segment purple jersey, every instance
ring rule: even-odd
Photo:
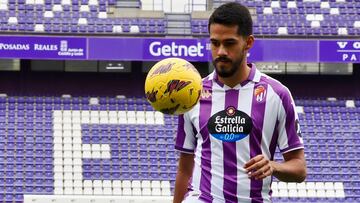
[[[276,145],[284,153],[294,150],[303,148],[303,143],[300,133],[298,118],[292,97],[288,89],[279,82],[273,79],[257,70],[254,64],[249,64],[251,70],[248,80],[231,88],[217,80],[217,74],[213,72],[203,80],[203,92],[199,103],[190,111],[183,115],[179,116],[178,130],[175,148],[181,152],[195,154],[193,175],[188,187],[194,194],[198,194],[198,198],[206,202],[239,202],[243,203],[270,202],[271,190],[271,176],[261,180],[249,179],[243,167],[252,157],[261,154],[273,161]]]

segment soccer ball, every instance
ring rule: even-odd
[[[198,103],[202,89],[202,82],[200,74],[193,65],[184,59],[176,58],[167,58],[156,63],[150,70],[147,75],[145,83],[145,93],[147,99],[154,109],[165,114],[172,114],[179,115],[188,111]]]

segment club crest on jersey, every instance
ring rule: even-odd
[[[202,99],[206,99],[210,98],[212,94],[210,94],[212,93],[208,90],[203,89],[201,92],[201,97]]]
[[[254,91],[254,94],[256,101],[261,102],[266,98],[266,88],[264,86],[260,85],[261,86],[256,87]]]
[[[229,106],[224,110],[218,112],[211,117],[207,123],[207,127],[210,134],[217,139],[226,142],[235,142],[240,140],[244,138],[249,135],[252,129],[253,125],[251,117],[244,112],[237,110],[234,106]]]

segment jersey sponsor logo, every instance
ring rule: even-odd
[[[246,137],[251,132],[253,125],[251,117],[244,112],[238,110],[231,106],[224,110],[216,113],[209,120],[207,125],[209,133],[215,138],[225,142],[235,142],[240,140]]]
[[[260,85],[261,86],[256,87],[254,91],[254,95],[256,99],[256,101],[261,102],[263,101],[266,95],[266,90],[264,86]]]

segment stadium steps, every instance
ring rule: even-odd
[[[122,1],[117,1],[116,3],[116,7],[121,8],[140,8],[141,6],[141,2],[138,0],[120,0]]]
[[[167,23],[166,29],[167,27],[167,33],[171,35],[187,35],[191,34],[191,15],[189,14],[178,14],[171,13],[165,14],[165,16]]]

